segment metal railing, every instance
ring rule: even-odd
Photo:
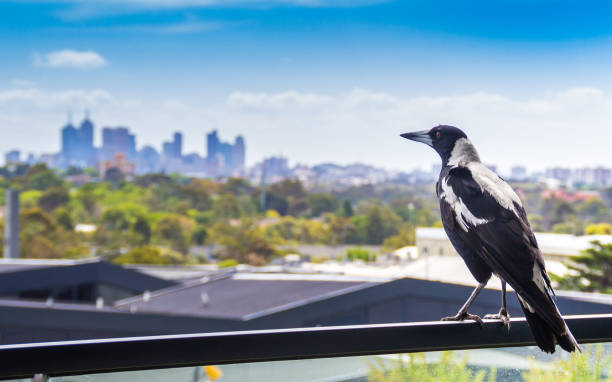
[[[536,345],[526,322],[523,318],[511,319],[510,332],[497,321],[485,321],[482,327],[473,322],[426,322],[266,330],[138,337],[7,345],[0,346],[0,379],[32,377],[35,373],[50,376],[87,374],[95,373],[176,367],[285,360],[449,350],[523,346]],[[612,314],[601,315],[565,316],[568,325],[580,343],[612,342]]]

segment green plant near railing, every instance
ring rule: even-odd
[[[568,359],[560,359],[553,362],[550,369],[544,370],[533,366],[528,372],[523,373],[523,377],[526,382],[612,382],[612,353],[604,357],[604,349],[600,343],[595,346],[587,346],[582,353],[573,352]]]
[[[449,351],[442,352],[438,362],[427,362],[425,353],[415,353],[404,355],[400,355],[398,359],[387,363],[384,358],[377,358],[376,364],[370,365],[370,370],[368,376],[368,382],[401,382],[408,381],[431,382],[449,382],[453,381],[464,382],[494,382],[496,379],[496,369],[483,370],[475,371],[467,366],[467,358],[458,359],[456,353]]]

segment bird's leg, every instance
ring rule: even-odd
[[[488,314],[484,316],[484,319],[499,319],[503,322],[504,326],[507,326],[509,332],[510,328],[510,317],[507,311],[506,298],[506,282],[502,280],[501,282],[502,288],[502,305],[498,314]]]
[[[474,301],[477,296],[486,284],[481,282],[474,290],[468,299],[460,309],[455,316],[445,317],[440,320],[443,321],[462,321],[466,319],[473,320],[479,323],[482,327],[482,321],[479,316],[468,313],[468,309],[470,308]]]

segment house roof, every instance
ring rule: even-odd
[[[346,293],[371,286],[380,283],[371,280],[338,276],[317,275],[263,274],[251,274],[245,273],[226,275],[216,278],[206,279],[178,287],[172,287],[122,300],[116,302],[116,307],[134,312],[144,312],[177,315],[187,315],[217,318],[226,318],[248,320]]]
[[[174,282],[154,277],[94,258],[81,260],[5,259],[0,262],[0,295],[9,295],[29,290],[37,290],[91,283],[99,283],[111,285],[137,293],[147,290],[155,290],[169,287],[176,284]]]

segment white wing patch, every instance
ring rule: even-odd
[[[518,216],[515,206],[515,202],[518,206],[522,206],[521,200],[511,187],[496,174],[480,162],[470,162],[466,166],[470,171],[476,183],[481,187],[482,191],[486,191],[488,193],[504,208],[511,211]]]
[[[461,166],[469,169],[475,182],[480,186],[481,190],[490,194],[502,207],[511,211],[518,216],[514,203],[522,207],[521,200],[511,187],[496,174],[481,163],[478,153],[472,143],[466,138],[461,138],[456,141],[448,161],[448,166],[455,167]]]
[[[487,219],[476,217],[467,207],[463,202],[460,197],[457,197],[452,188],[447,183],[447,178],[444,178],[441,183],[442,192],[441,196],[451,207],[455,213],[456,220],[463,230],[467,232],[469,228],[468,223],[472,226],[476,226],[487,223]]]

